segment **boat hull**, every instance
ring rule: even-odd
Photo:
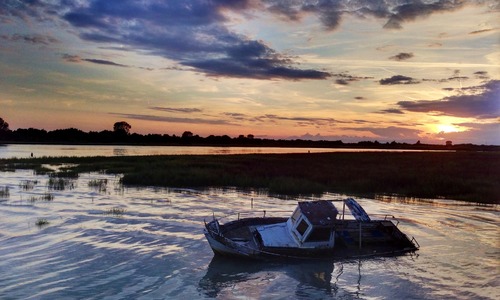
[[[371,221],[361,225],[362,234],[359,233],[359,221],[339,221],[338,228],[335,238],[335,246],[326,248],[277,247],[265,247],[255,235],[242,236],[241,232],[249,228],[265,224],[266,225],[283,222],[286,218],[276,218],[272,221],[268,218],[251,218],[231,222],[225,225],[220,225],[216,219],[205,225],[204,233],[215,255],[238,257],[253,259],[334,259],[355,258],[379,256],[393,256],[415,251],[419,248],[390,221]]]

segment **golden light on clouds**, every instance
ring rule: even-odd
[[[32,127],[49,130],[73,127],[86,131],[108,130],[115,121],[125,121],[132,125],[132,132],[181,135],[184,130],[201,136],[253,134],[257,137],[339,140],[350,142],[367,140],[434,143],[446,139],[467,143],[485,143],[500,144],[499,104],[500,92],[500,25],[497,0],[471,1],[383,1],[374,6],[372,0],[320,2],[300,1],[255,0],[249,1],[178,1],[41,0],[32,2],[0,1],[0,105],[0,117],[7,121],[12,129]]]

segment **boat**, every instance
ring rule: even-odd
[[[336,200],[300,201],[290,217],[277,217],[271,216],[264,211],[262,216],[253,216],[241,218],[242,214],[238,213],[234,220],[223,221],[228,217],[218,218],[213,215],[212,220],[205,223],[204,234],[215,255],[229,256],[253,259],[274,259],[278,258],[299,259],[331,259],[354,258],[377,256],[399,255],[417,251],[420,247],[414,236],[410,238],[398,228],[400,222],[393,216],[385,216],[378,219],[372,219],[358,202],[352,198],[342,199],[342,212],[333,204]],[[351,213],[346,215],[346,206]]]

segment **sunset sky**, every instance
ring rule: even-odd
[[[185,1],[143,0],[139,1],[83,0],[1,0],[0,5],[0,115],[13,129],[30,127],[47,130],[77,128],[86,131],[112,130],[114,122],[126,120],[132,127],[131,132],[181,135],[186,130],[204,137],[213,134],[234,136],[251,134],[264,138],[291,138],[357,141],[444,143],[500,144],[500,3],[496,0],[461,1],[457,0],[330,0],[303,1],[293,0],[239,0]]]

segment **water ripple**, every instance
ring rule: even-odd
[[[1,299],[121,299],[126,298],[145,299],[228,298],[319,299],[323,298],[364,299],[426,299],[433,298],[478,299],[499,299],[498,259],[500,255],[498,240],[500,233],[500,212],[497,206],[485,206],[459,202],[430,199],[419,201],[358,199],[367,211],[374,214],[395,215],[402,221],[399,226],[406,234],[416,237],[422,247],[416,254],[394,258],[295,264],[247,262],[215,259],[203,235],[203,220],[211,218],[213,212],[219,217],[238,211],[292,211],[297,201],[268,197],[257,192],[232,189],[203,190],[148,188],[118,188],[116,176],[93,173],[81,175],[72,190],[54,191],[53,201],[30,201],[26,200],[47,193],[46,176],[38,176],[26,170],[0,175],[0,186],[9,186],[10,196],[0,202],[0,292]],[[102,193],[88,185],[92,179],[106,179],[109,185]],[[18,183],[26,180],[39,182],[28,191],[20,188]],[[45,226],[34,225],[41,217],[50,223]],[[326,198],[337,199],[344,196],[331,194]]]

